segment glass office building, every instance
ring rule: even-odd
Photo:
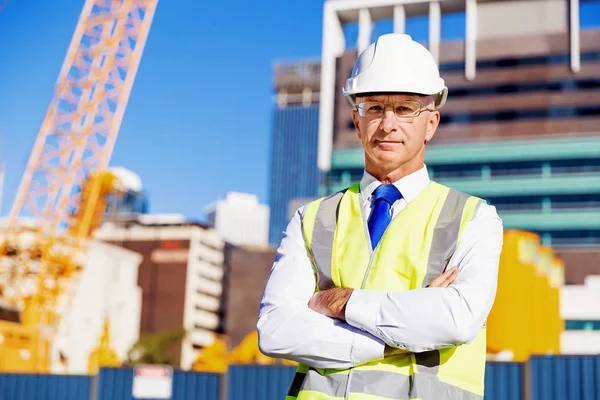
[[[320,175],[317,165],[319,109],[318,96],[320,64],[316,62],[304,61],[296,63],[280,64],[275,67],[276,106],[273,115],[273,128],[270,182],[270,200],[269,243],[276,246],[279,242],[292,214],[297,207],[317,197],[320,183]]]
[[[588,274],[600,274],[600,164],[600,29],[587,28],[580,31],[580,65],[573,65],[570,50],[569,35],[564,32],[533,32],[478,39],[477,50],[476,75],[473,79],[465,78],[464,41],[441,41],[439,51],[441,72],[449,88],[449,99],[441,114],[441,124],[427,151],[426,161],[431,177],[438,182],[483,198],[498,208],[506,229],[523,229],[539,233],[544,244],[551,245],[565,262],[567,283],[581,283]],[[338,101],[336,107],[336,127],[333,138],[333,153],[326,191],[333,192],[360,180],[363,169],[363,154],[355,135],[349,104]],[[337,60],[338,73],[345,78],[349,75],[356,56],[356,51],[345,54]]]

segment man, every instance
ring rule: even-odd
[[[287,399],[415,399],[432,400],[455,399],[479,399],[483,397],[486,348],[485,321],[495,298],[498,266],[503,236],[502,222],[494,208],[479,199],[430,181],[424,161],[426,144],[433,138],[440,120],[440,109],[447,99],[447,88],[429,51],[406,35],[388,34],[380,37],[360,55],[343,93],[355,107],[353,120],[365,154],[365,173],[359,184],[300,208],[288,225],[264,292],[257,324],[260,350],[267,355],[299,361],[298,370],[290,386]]]

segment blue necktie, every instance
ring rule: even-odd
[[[392,184],[386,184],[384,185],[380,185],[373,193],[373,199],[374,206],[368,222],[368,226],[372,244],[372,248],[375,249],[391,220],[391,208],[395,201],[401,198],[401,194],[397,188]]]

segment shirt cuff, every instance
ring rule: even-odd
[[[347,323],[360,329],[369,332],[374,335],[376,331],[376,320],[380,302],[385,293],[374,291],[370,291],[354,289],[346,305],[345,316]]]
[[[365,333],[359,330],[357,330],[354,335],[352,355],[352,362],[354,366],[361,365],[370,362],[383,359],[384,355],[385,346],[384,342],[379,339]]]

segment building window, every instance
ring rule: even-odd
[[[585,331],[600,330],[600,320],[565,320],[565,330],[583,330]]]
[[[595,209],[600,208],[600,194],[584,194],[582,195],[559,195],[549,196],[551,207],[553,210],[584,209]]]
[[[486,122],[503,121],[529,120],[534,119],[547,119],[566,118],[582,116],[595,116],[600,114],[600,105],[585,105],[587,106],[558,107],[534,109],[520,109],[497,111],[490,111],[467,113],[446,114],[441,116],[440,121],[441,124]]]
[[[589,173],[600,172],[600,159],[596,158],[591,159],[575,159],[559,160],[551,161],[550,164],[552,174],[584,173]]]
[[[329,174],[331,182],[334,184],[342,181],[342,176],[347,173],[349,173],[351,182],[359,182],[362,178],[364,170],[363,168],[350,168],[346,169],[339,169],[331,170],[330,174]]]
[[[562,80],[539,82],[507,83],[492,85],[484,85],[472,87],[455,87],[451,88],[452,98],[468,97],[473,96],[491,96],[501,94],[510,94],[540,92],[563,92],[596,89],[600,88],[600,79],[596,78],[584,78],[586,79],[568,80]]]
[[[600,208],[600,194],[590,194],[584,195],[575,194],[571,195],[532,196],[517,196],[495,197],[489,197],[486,200],[500,211],[528,211],[541,210],[545,201],[550,210],[583,210]]]
[[[521,162],[513,162],[493,163],[489,164],[491,175],[493,177],[502,177],[521,176],[540,175],[542,172],[542,162],[538,161],[525,161]]]
[[[442,179],[465,178],[482,178],[482,172],[483,164],[476,163],[478,164],[466,164],[444,165],[439,165],[431,166],[430,169],[433,175],[434,179]]]
[[[498,197],[486,199],[489,203],[496,207],[499,212],[506,211],[541,211],[543,204],[543,200],[541,196],[509,196],[505,197]]]
[[[542,65],[568,64],[570,60],[570,55],[566,53],[561,54],[554,54],[528,57],[512,58],[506,58],[491,60],[483,60],[476,63],[477,70],[496,69],[515,68]],[[456,62],[452,63],[445,63],[440,65],[440,70],[442,73],[451,72],[459,72],[464,71],[466,65],[462,62]],[[581,62],[584,63],[600,61],[600,51],[581,52]]]
[[[592,230],[578,230],[556,231],[545,232],[551,236],[551,246],[596,246],[600,245],[600,230]]]

